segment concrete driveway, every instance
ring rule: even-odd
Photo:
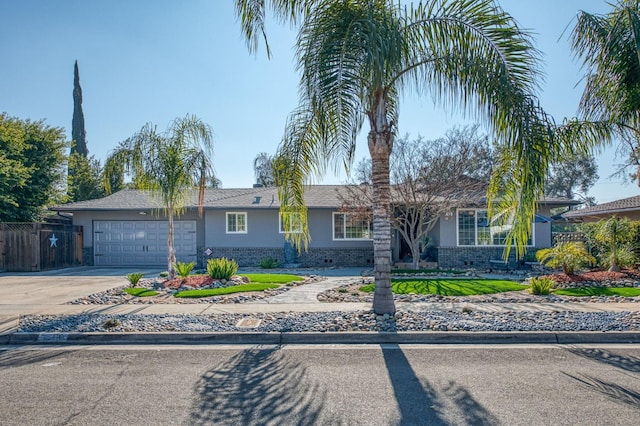
[[[161,270],[157,269],[142,270],[135,268],[113,268],[79,267],[50,271],[27,273],[12,272],[0,273],[0,310],[3,305],[29,304],[50,305],[63,304],[87,295],[123,285],[127,283],[125,276],[129,273],[136,271],[144,272],[146,277],[157,277]]]

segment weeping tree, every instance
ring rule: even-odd
[[[491,209],[507,210],[510,215],[500,214],[515,220],[507,241],[506,256],[513,241],[518,254],[524,255],[538,198],[542,195],[549,160],[564,148],[556,145],[564,139],[554,137],[550,121],[538,105],[535,96],[538,75],[537,52],[528,33],[517,26],[512,17],[491,0],[429,0],[416,5],[403,6],[392,0],[236,0],[236,9],[250,49],[254,52],[265,33],[266,10],[273,12],[277,19],[294,24],[298,30],[296,57],[300,74],[300,105],[289,117],[278,154],[289,164],[278,183],[282,212],[296,211],[305,222],[304,186],[310,177],[323,175],[329,166],[349,168],[353,161],[357,137],[367,122],[367,142],[372,162],[372,179],[375,288],[373,308],[376,313],[395,313],[390,277],[391,262],[390,189],[389,162],[398,128],[400,97],[407,92],[430,98],[438,105],[467,112],[488,126],[502,151],[488,195],[491,202],[500,194],[500,202]],[[308,241],[308,232],[288,236],[298,240]]]
[[[164,132],[158,132],[156,126],[149,123],[133,136],[120,144],[110,155],[106,161],[105,168],[104,183],[108,193],[111,189],[110,184],[112,176],[121,176],[124,172],[131,177],[134,187],[149,191],[160,200],[168,220],[167,265],[170,278],[175,278],[176,274],[175,266],[176,258],[174,244],[174,218],[183,214],[195,188],[199,190],[198,203],[200,215],[203,209],[204,189],[213,176],[213,168],[211,159],[212,149],[212,128],[196,117],[188,116],[174,120]]]

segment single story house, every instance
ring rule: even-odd
[[[285,240],[285,230],[279,214],[277,188],[209,189],[205,191],[203,216],[198,215],[197,196],[195,192],[185,213],[175,221],[175,243],[177,260],[187,262],[194,261],[200,266],[205,265],[208,258],[225,257],[234,259],[242,266],[256,266],[265,258],[272,258],[281,262],[308,267],[373,265],[372,225],[369,221],[351,216],[341,208],[344,200],[344,185],[312,185],[307,188],[305,195],[311,241],[306,252],[299,254]],[[126,189],[100,199],[71,203],[53,207],[53,211],[72,213],[74,225],[82,226],[84,231],[83,256],[85,265],[106,266],[166,266],[167,220],[163,216],[160,202],[148,192]],[[441,217],[429,235],[430,241],[437,249],[436,260],[440,268],[491,268],[491,260],[501,259],[506,231],[503,227],[494,227],[487,221],[486,208],[471,207],[455,209]],[[562,198],[549,198],[540,201],[538,214],[530,244],[532,248],[551,247],[551,224],[548,218],[551,209],[578,203]],[[394,262],[401,261],[402,238],[395,231],[392,238]],[[291,231],[295,232],[295,221],[290,221]]]
[[[630,197],[606,203],[599,204],[581,209],[577,210],[572,210],[561,215],[568,220],[587,222],[596,222],[603,219],[607,219],[613,216],[625,217],[633,221],[640,221],[640,195]]]

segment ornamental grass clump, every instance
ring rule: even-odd
[[[126,277],[129,282],[131,287],[136,287],[136,286],[142,277],[143,279],[144,273],[140,272],[134,272],[126,275]]]
[[[535,295],[549,295],[552,289],[556,284],[554,280],[550,278],[534,277],[530,279],[530,292]]]
[[[223,279],[228,280],[234,275],[235,275],[238,269],[238,264],[233,260],[223,257],[221,258],[209,259],[207,262],[207,273],[211,278],[220,280]]]
[[[265,258],[263,258],[260,262],[259,266],[263,269],[273,269],[278,267],[279,265],[278,261],[276,259],[269,257]]]
[[[186,278],[188,277],[195,266],[195,262],[186,263],[184,262],[177,262],[174,266],[176,270],[177,275],[181,278]]]

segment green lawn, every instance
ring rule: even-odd
[[[463,296],[485,294],[489,294],[512,291],[519,291],[529,287],[512,281],[502,280],[476,279],[392,279],[392,290],[394,294],[433,294],[445,296]],[[373,292],[375,285],[370,284],[359,288],[363,291],[368,292]]]
[[[258,273],[254,274],[237,274],[243,277],[248,277],[252,283],[259,283],[282,284],[287,284],[291,282],[298,281],[304,281],[303,277],[295,275],[281,274],[269,274]]]
[[[428,269],[427,269],[393,269],[390,274],[419,274],[440,273],[444,273],[460,275],[465,273],[465,271],[453,270]]]
[[[613,288],[605,287],[582,287],[578,288],[560,289],[553,292],[553,294],[559,295],[579,297],[600,296],[616,296],[633,297],[640,296],[640,288],[622,287]]]
[[[125,292],[128,294],[139,297],[147,297],[154,296],[158,295],[158,292],[144,288],[125,288]]]
[[[239,285],[234,286],[210,289],[203,289],[187,290],[178,292],[173,296],[181,298],[197,298],[214,296],[245,292],[261,291],[280,287],[276,284],[262,283],[253,283],[249,284]]]

